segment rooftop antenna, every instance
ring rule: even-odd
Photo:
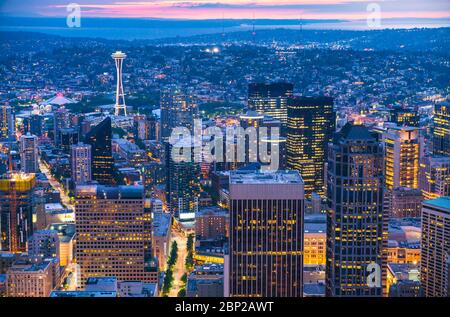
[[[303,20],[302,15],[300,15],[299,24],[299,37],[300,37],[299,41],[301,42],[303,33]]]
[[[252,28],[252,36],[256,36],[255,23],[255,14],[253,11],[253,15]]]
[[[224,19],[225,21],[224,17],[224,13],[222,13],[222,37],[225,37],[225,28],[224,21],[225,23]]]

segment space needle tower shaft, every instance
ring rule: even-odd
[[[120,111],[123,110],[123,114],[127,117],[127,113],[125,101],[122,76],[122,69],[123,61],[126,57],[126,54],[120,51],[117,51],[111,55],[115,62],[117,74],[116,96],[116,100],[114,108],[116,116],[120,115]]]

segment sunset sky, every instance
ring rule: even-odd
[[[277,19],[367,19],[367,7],[368,3],[378,3],[381,8],[382,18],[450,18],[450,0],[444,0],[300,0],[152,0],[148,1],[104,0],[28,0],[24,1],[12,0],[0,0],[0,12],[5,15],[14,16],[66,16],[66,5],[72,2],[77,3],[81,6],[82,16],[101,17],[169,18],[196,19],[219,19],[223,17],[227,19],[260,19],[264,18]]]

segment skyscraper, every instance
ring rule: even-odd
[[[229,258],[229,288],[230,296],[239,297],[301,297],[303,293],[303,224],[304,198],[303,181],[297,171],[281,171],[270,173],[264,173],[248,171],[232,171],[230,175],[230,235]]]
[[[156,117],[152,115],[137,120],[136,124],[137,130],[137,135],[139,139],[144,140],[154,140],[158,141],[159,140],[159,136],[160,124]]]
[[[271,150],[278,151],[278,164],[277,169],[282,170],[286,169],[286,138],[281,136],[281,122],[268,115],[260,114],[254,111],[249,111],[240,115],[240,126],[245,130],[254,128],[256,135],[255,140],[246,135],[245,140],[245,164],[257,162],[261,163],[263,166],[267,164],[263,155],[271,156]],[[260,146],[264,144],[267,150],[267,153],[262,153]],[[274,132],[277,130],[277,134]]]
[[[28,133],[27,135],[22,135],[20,139],[20,147],[21,167],[21,171],[25,173],[36,173],[38,170],[38,141],[36,136]]]
[[[6,175],[0,179],[0,251],[19,252],[25,252],[27,240],[33,233],[32,218],[32,192],[35,185],[35,178],[34,174],[29,174],[15,173]]]
[[[166,144],[166,160],[167,176],[166,187],[169,209],[176,218],[181,221],[195,221],[195,214],[198,210],[198,199],[200,191],[199,184],[199,179],[200,173],[198,163],[194,162],[193,151],[191,153],[191,160],[189,161],[174,160],[172,153],[178,149],[168,142]]]
[[[15,139],[14,113],[12,107],[4,105],[0,107],[0,140],[3,141],[11,141]]]
[[[381,296],[385,285],[386,273],[386,255],[384,251],[387,246],[387,225],[388,216],[383,206],[383,150],[376,134],[371,134],[366,127],[347,123],[335,136],[329,147],[327,180],[328,184],[328,192],[327,196],[329,209],[327,216],[327,256],[326,279],[326,296]]]
[[[305,184],[305,192],[308,197],[314,192],[324,195],[324,174],[327,144],[331,141],[332,135],[335,130],[336,113],[333,110],[333,99],[328,97],[297,97],[291,99],[288,104],[287,135],[286,154],[287,152],[287,168],[291,170],[296,170],[300,172]]]
[[[91,161],[92,155],[91,151],[92,147],[88,144],[79,143],[76,145],[72,145],[71,150],[71,168],[72,172],[71,176],[75,184],[86,184],[92,180]]]
[[[400,107],[395,107],[391,110],[390,115],[390,122],[392,122],[398,125],[399,126],[405,126],[418,127],[419,125],[420,118],[416,111],[415,111],[411,109],[407,109]]]
[[[61,138],[60,133],[61,129],[69,128],[70,126],[70,115],[67,109],[63,107],[60,108],[54,111],[54,119],[53,117],[54,123],[54,142],[58,147],[61,143]]]
[[[79,140],[79,134],[78,129],[72,128],[62,128],[64,129],[60,129],[60,139],[59,143],[63,152],[68,153],[70,153],[70,149],[72,145],[77,144]]]
[[[23,122],[24,130],[24,134],[30,133],[30,134],[38,136],[38,137],[42,136],[43,130],[43,120],[41,115],[32,115],[29,117],[24,118]]]
[[[114,161],[112,155],[112,146],[111,142],[112,136],[111,118],[107,117],[100,123],[89,131],[85,138],[85,143],[91,145],[92,158],[91,163],[92,179],[99,182],[101,184],[115,184],[114,173]]]
[[[184,127],[193,132],[194,120],[198,115],[198,105],[195,97],[179,88],[175,87],[169,87],[161,92],[160,104],[161,108],[161,136],[163,141],[167,141],[171,134],[173,128],[178,127]]]
[[[421,284],[425,296],[430,297],[448,297],[448,280],[449,280],[447,264],[447,258],[450,251],[450,197],[440,197],[440,198],[429,200],[423,202],[422,219],[421,257]]]
[[[287,108],[288,100],[293,94],[293,84],[279,82],[281,83],[272,83],[268,84],[264,83],[251,83],[248,87],[248,109],[255,111],[261,114],[267,114],[281,121],[284,126],[287,124]]]
[[[430,156],[425,158],[424,162],[421,163],[420,176],[420,186],[423,195],[425,199],[432,199],[444,196],[450,196],[450,156]]]
[[[419,163],[420,149],[419,132],[418,128],[410,127],[391,127],[383,134],[383,138],[385,157],[385,180],[386,188],[390,190],[399,187],[419,188]]]
[[[434,108],[433,125],[433,154],[438,155],[443,155],[450,156],[450,102],[448,99],[447,101],[436,104]]]
[[[83,286],[87,278],[99,276],[116,276],[118,281],[129,281],[133,280],[145,282],[157,282],[158,273],[153,262],[151,247],[151,214],[144,211],[144,190],[142,186],[118,186],[82,185],[76,187],[75,193],[76,233],[76,258],[81,270],[81,286]]]

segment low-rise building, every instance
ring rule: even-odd
[[[326,214],[314,214],[312,215],[306,215],[304,218],[304,265],[326,265]]]
[[[7,271],[6,293],[8,297],[48,297],[53,289],[54,278],[53,261],[45,261],[37,263],[33,263],[29,261],[18,261]]]
[[[199,266],[195,267],[194,271],[188,277],[186,289],[186,297],[224,297],[224,266],[221,264],[209,264],[207,265]]]
[[[228,236],[229,224],[229,214],[227,210],[219,207],[204,207],[197,212],[195,216],[195,233],[198,239],[220,239]]]
[[[172,220],[172,215],[168,213],[158,212],[153,214],[152,229],[152,244],[154,257],[158,258],[158,265],[160,270],[164,270],[165,263],[170,251],[171,228]]]
[[[72,262],[73,258],[75,238],[75,224],[61,223],[54,223],[47,228],[47,229],[56,231],[59,238],[59,252],[60,266],[66,266]]]

